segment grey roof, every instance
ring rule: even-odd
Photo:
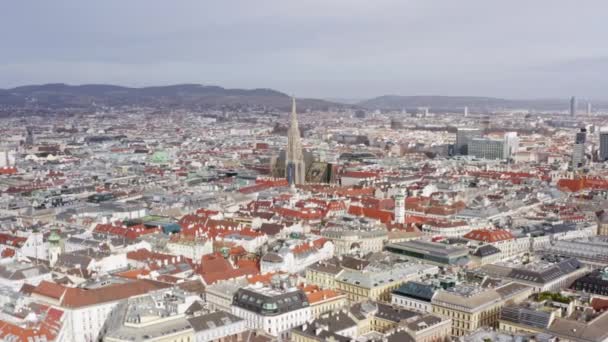
[[[366,319],[370,315],[376,313],[378,310],[378,306],[376,302],[366,301],[362,302],[353,304],[350,308],[350,312],[356,320],[362,320]]]
[[[575,259],[568,259],[541,270],[537,270],[518,268],[513,269],[508,275],[509,278],[535,283],[543,284],[554,280],[573,272],[582,267],[579,261]]]
[[[605,311],[604,313],[589,322],[582,322],[568,319],[556,318],[547,331],[565,340],[583,341],[588,342],[605,341],[608,337],[608,329],[605,328],[608,326],[608,311]]]
[[[488,244],[489,245],[485,245],[478,247],[473,254],[474,256],[481,257],[486,257],[492,255],[498,254],[502,251],[496,247]]]
[[[263,292],[257,291],[247,288],[240,288],[233,297],[233,305],[240,307],[247,310],[269,316],[273,316],[300,309],[309,306],[307,297],[302,290],[297,290],[284,292],[276,291],[267,291]]]
[[[97,248],[104,242],[100,241],[91,239],[84,239],[76,237],[70,237],[64,242],[72,244],[80,245],[84,248],[90,247],[91,248]]]
[[[9,264],[0,265],[0,277],[9,280],[24,280],[44,274],[49,273],[50,271],[47,266],[42,264],[36,265],[24,263],[7,263]]]
[[[352,338],[343,336],[336,333],[327,329],[329,328],[321,328],[317,325],[309,324],[304,324],[297,330],[298,334],[305,335],[308,339],[312,339],[318,341],[328,341],[333,340],[337,342],[348,342],[352,341]]]
[[[501,309],[500,319],[514,323],[519,324],[545,329],[548,328],[551,321],[551,312],[536,310],[522,306],[510,305],[511,306],[506,306]]]
[[[204,307],[201,301],[195,301],[186,309],[185,313],[188,315],[193,315],[198,312],[204,311],[205,308]]]
[[[241,321],[243,321],[243,319],[229,313],[222,311],[218,311],[211,313],[190,318],[188,318],[188,321],[196,333],[198,332],[228,325]]]
[[[419,274],[432,273],[437,270],[437,266],[435,266],[419,263],[400,263],[392,265],[394,267],[379,267],[371,268],[369,267],[362,271],[360,271],[345,269],[336,280],[365,288],[373,288],[387,283],[400,282],[415,274]]]
[[[346,313],[342,311],[338,311],[337,313],[331,313],[325,314],[320,317],[312,322],[311,325],[316,326],[326,326],[334,332],[339,332],[353,327],[358,324]]]
[[[390,335],[388,335],[386,341],[389,342],[415,342],[416,340],[411,334],[406,331],[402,330],[394,333]]]
[[[367,260],[365,260],[349,256],[343,256],[339,263],[342,267],[356,270],[359,269],[363,269],[368,266],[370,262]]]
[[[274,252],[269,252],[263,256],[261,261],[267,262],[278,263],[282,263],[283,261],[283,257],[278,254]]]
[[[484,289],[478,286],[468,286],[462,285],[446,290],[438,290],[432,300],[433,303],[439,305],[453,305],[458,306],[465,310],[474,311],[480,308],[502,300],[507,300],[515,295],[532,288],[522,284],[512,282],[504,286],[493,289]]]
[[[398,307],[395,307],[381,303],[378,303],[378,310],[375,316],[376,317],[392,321],[398,323],[404,320],[414,317],[418,315],[418,313]]]
[[[446,257],[451,256],[468,255],[468,250],[465,248],[452,246],[445,244],[440,243],[423,241],[419,240],[415,240],[413,241],[407,241],[390,244],[386,247],[391,246],[399,249],[401,248],[421,253],[442,256]]]
[[[407,327],[412,331],[416,331],[424,329],[428,327],[433,326],[442,322],[442,318],[438,316],[430,315],[425,315],[407,322]]]
[[[333,258],[332,260],[321,261],[314,264],[307,268],[318,272],[330,274],[335,275],[337,275],[342,269],[339,264],[339,261],[336,260],[336,263],[332,262]]]
[[[54,267],[63,268],[74,268],[87,269],[89,265],[94,259],[91,257],[86,255],[74,253],[64,253],[60,254]]]
[[[434,286],[430,284],[426,284],[418,282],[411,281],[404,284],[395,290],[394,289],[393,293],[398,295],[412,298],[425,301],[430,302],[435,292]]]

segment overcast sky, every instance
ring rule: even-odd
[[[245,88],[273,88],[300,96],[330,98],[362,98],[388,94],[415,95],[473,95],[517,98],[578,96],[582,98],[608,99],[608,0],[510,0],[506,1],[466,0],[184,0],[177,1],[155,0],[44,0],[36,1],[0,1],[0,87],[6,88],[25,84],[59,82],[74,84],[105,83],[135,86],[193,83]]]

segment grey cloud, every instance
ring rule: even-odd
[[[368,97],[386,93],[482,95],[513,97],[547,97],[566,96],[574,91],[590,97],[600,96],[608,83],[593,74],[607,69],[601,56],[608,56],[608,49],[602,43],[607,32],[604,17],[608,4],[600,0],[577,2],[562,0],[516,0],[499,2],[482,0],[441,1],[437,0],[310,0],[306,1],[262,0],[207,1],[107,0],[101,1],[56,0],[38,2],[8,1],[0,4],[0,36],[3,46],[0,55],[1,88],[35,82],[108,83],[138,85],[192,82],[239,87],[270,87],[307,96],[332,97]]]

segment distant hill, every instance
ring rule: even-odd
[[[552,110],[567,110],[569,107],[569,99],[558,100],[552,99],[517,100],[487,97],[461,96],[408,96],[386,95],[362,101],[357,104],[363,107],[370,109],[400,110],[421,107],[428,107],[438,110],[447,110],[457,112],[461,112],[466,105],[472,111],[486,111],[506,109],[508,110],[517,109]],[[583,104],[579,103],[579,110],[583,110]]]
[[[217,86],[207,86],[196,84],[185,84],[136,88],[102,84],[70,85],[60,84],[29,85],[8,89],[0,89],[0,106],[59,108],[85,108],[95,106],[130,106],[134,105],[150,107],[156,107],[214,109],[228,108],[232,109],[247,108],[289,110],[291,105],[290,97],[283,93],[270,89],[228,89]],[[298,99],[298,105],[299,109],[324,110],[345,105],[328,101],[315,99]]]

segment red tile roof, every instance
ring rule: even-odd
[[[117,273],[116,276],[117,276],[130,279],[137,279],[141,276],[146,276],[150,274],[150,270],[140,269],[132,269],[134,270],[123,271],[125,272]]]
[[[13,167],[2,167],[4,168],[0,168],[0,175],[13,175],[18,173],[18,172],[17,168]]]
[[[0,233],[0,244],[19,248],[28,240],[24,237],[20,237],[4,233]]]
[[[6,321],[0,321],[0,340],[5,341],[21,342],[42,341],[44,340],[51,341],[55,340],[62,326],[63,311],[43,305],[39,305],[36,314],[43,319],[38,324],[25,327],[18,326]]]
[[[359,216],[363,216],[369,218],[378,220],[385,224],[393,221],[394,217],[394,213],[389,211],[384,211],[372,208],[367,208],[356,206],[351,205],[349,208],[348,213],[352,215]]]
[[[62,307],[75,308],[93,305],[125,299],[134,296],[145,294],[152,291],[170,287],[170,285],[152,280],[142,279],[126,283],[109,285],[101,288],[88,289],[64,287],[64,286],[46,281],[42,281],[31,293],[54,299],[59,300]]]
[[[264,274],[259,274],[251,276],[248,276],[247,279],[248,283],[252,284],[259,283],[257,282],[264,284],[270,284],[273,276],[282,274],[286,274],[282,272],[269,272]]]
[[[238,264],[240,268],[233,267],[228,260],[224,259],[222,255],[218,253],[211,253],[213,254],[204,255],[201,260],[201,264],[198,270],[198,272],[202,277],[206,284],[209,285],[222,280],[227,280],[249,275],[257,275],[259,271],[255,263],[248,263],[241,259]]]
[[[557,183],[558,188],[572,192],[577,192],[585,189],[594,190],[608,190],[608,180],[604,179],[582,178],[576,179],[560,179]]]
[[[309,303],[312,304],[335,298],[341,295],[341,294],[334,290],[330,289],[325,289],[306,293]]]
[[[156,281],[145,279],[141,279],[136,281],[120,284],[116,284],[94,289],[67,288],[65,293],[61,301],[61,306],[69,308],[76,308],[104,303],[111,302],[131,297],[145,294],[149,292],[171,287],[172,285]]]
[[[342,177],[355,178],[374,178],[378,177],[379,173],[375,172],[367,171],[346,171],[342,176]]]
[[[184,257],[180,255],[167,254],[152,252],[146,249],[140,249],[135,251],[129,252],[127,254],[127,259],[138,261],[146,264],[148,268],[152,270],[156,270],[162,267],[166,264],[174,264],[184,262],[193,267],[193,263],[191,259]]]
[[[596,297],[592,299],[591,304],[591,305],[595,311],[603,311],[607,309],[608,309],[608,299],[604,299]]]
[[[313,220],[319,220],[325,217],[325,211],[320,209],[312,208],[303,208],[298,210],[287,208],[273,208],[272,211],[285,218],[291,219],[308,221]]]
[[[59,300],[65,292],[66,288],[58,284],[51,282],[47,281],[43,281],[38,284],[32,293],[51,298]]]
[[[149,234],[157,233],[161,232],[161,228],[146,228],[143,224],[131,226],[127,227],[120,222],[118,222],[111,224],[98,224],[94,229],[94,233],[115,236],[121,236],[131,240],[133,240],[144,235]]]
[[[477,229],[471,231],[462,237],[471,240],[480,241],[489,243],[514,239],[514,237],[509,231],[500,229],[493,230],[485,229]]]
[[[15,256],[15,250],[11,248],[5,248],[0,255],[3,258],[7,258]]]

